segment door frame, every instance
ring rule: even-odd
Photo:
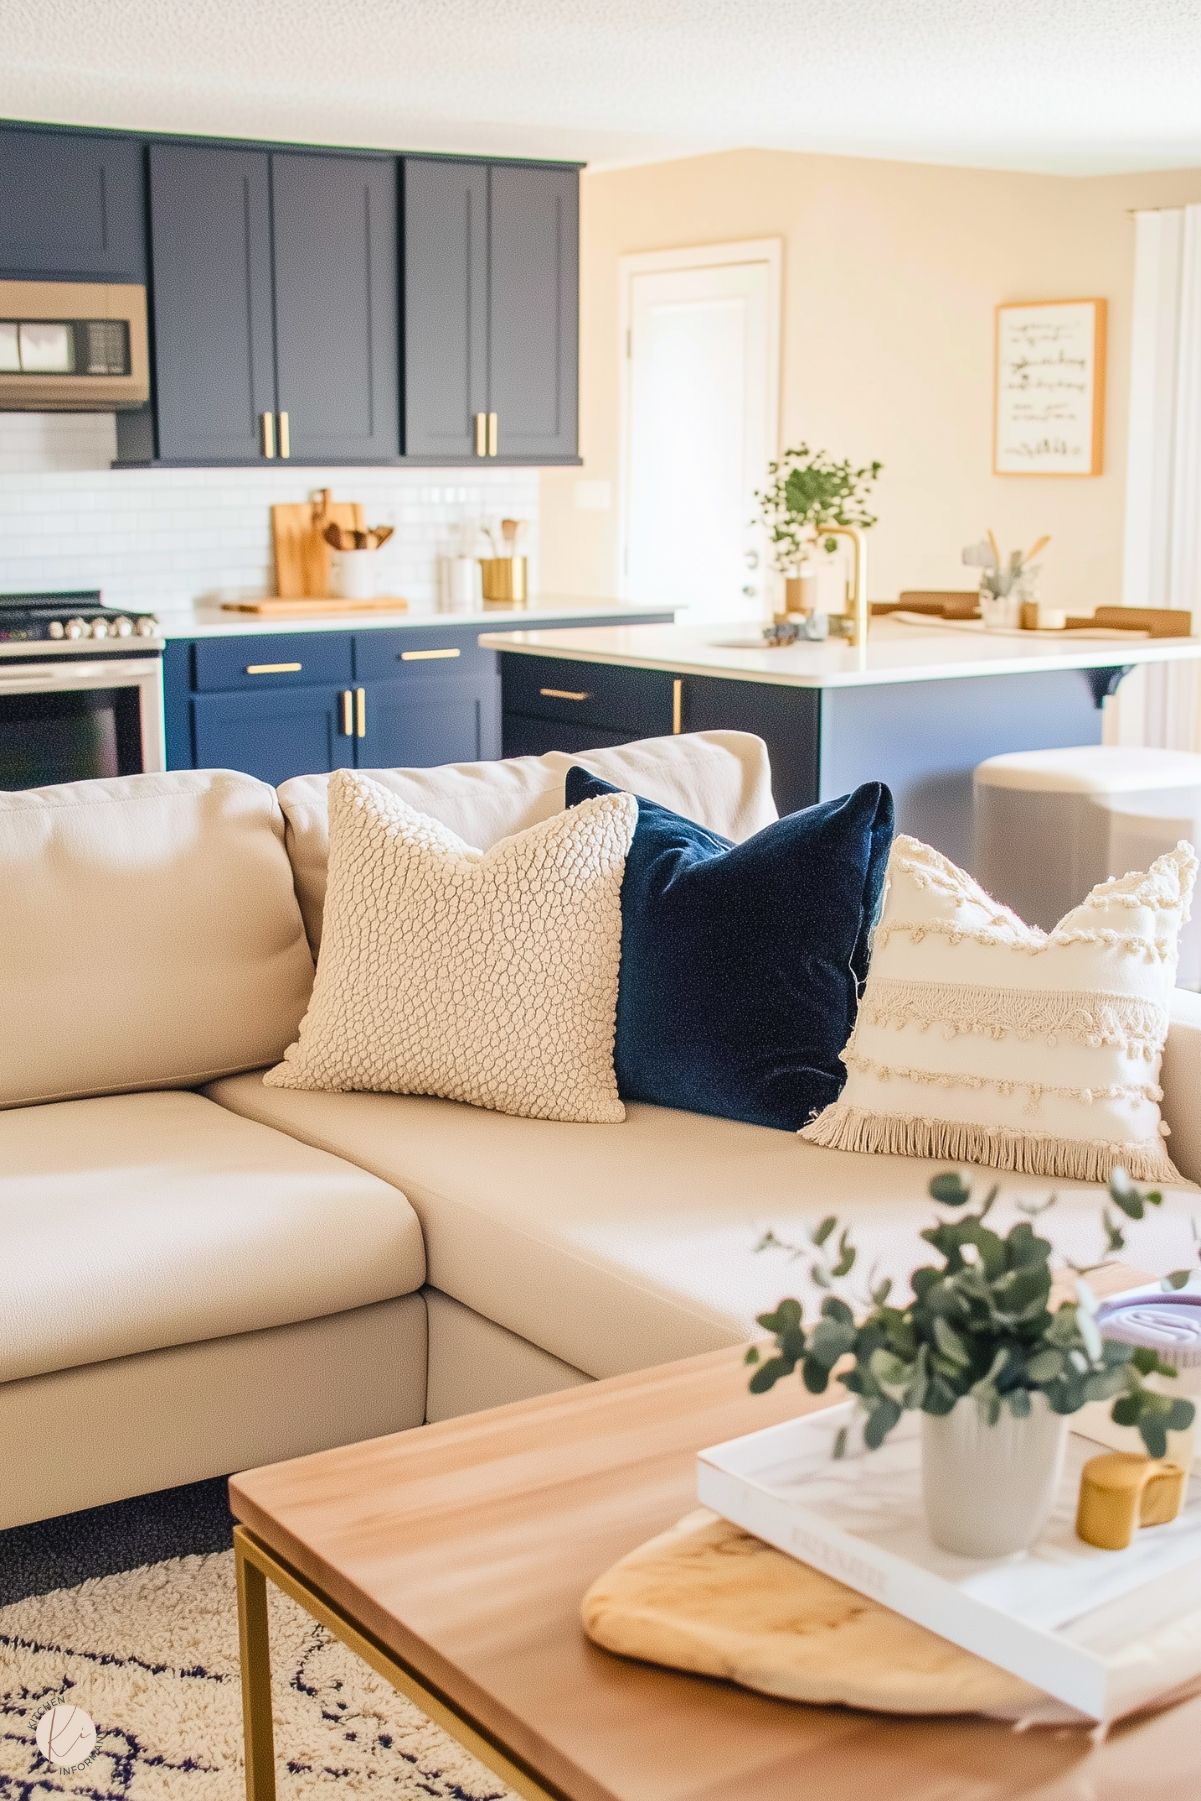
[[[619,257],[619,365],[618,598],[629,599],[629,493],[632,416],[632,349],[633,281],[638,275],[726,267],[755,263],[767,266],[769,283],[766,411],[769,461],[779,455],[780,437],[783,238],[773,237],[626,254]]]

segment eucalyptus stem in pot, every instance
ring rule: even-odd
[[[812,561],[820,549],[832,554],[839,541],[828,534],[831,526],[870,528],[877,518],[868,508],[871,491],[883,467],[877,460],[860,467],[845,459],[835,459],[803,442],[787,449],[769,465],[766,487],[755,492],[759,522],[767,532],[774,569],[789,579],[797,579],[802,567]]]
[[[797,1245],[766,1234],[760,1245],[806,1261],[813,1284],[824,1291],[817,1318],[807,1324],[800,1300],[787,1298],[757,1320],[774,1342],[768,1356],[755,1345],[747,1352],[751,1392],[762,1393],[797,1372],[809,1393],[823,1394],[836,1379],[856,1404],[867,1450],[879,1448],[907,1411],[921,1413],[927,1516],[935,1542],[969,1556],[996,1555],[1023,1548],[1039,1535],[1055,1496],[1068,1418],[1093,1401],[1109,1401],[1114,1423],[1136,1428],[1149,1455],[1163,1457],[1169,1431],[1183,1431],[1193,1422],[1193,1403],[1159,1391],[1149,1380],[1176,1375],[1152,1350],[1102,1338],[1087,1267],[1072,1265],[1074,1296],[1052,1303],[1052,1244],[1034,1225],[1056,1202],[1017,1203],[1022,1217],[1003,1234],[989,1222],[999,1191],[994,1185],[975,1208],[968,1176],[948,1171],[928,1184],[939,1215],[920,1235],[939,1259],[912,1272],[908,1297],[894,1301],[890,1279],[870,1280],[863,1296],[844,1290],[858,1259],[848,1231],[833,1215],[824,1219]],[[1163,1201],[1159,1191],[1141,1191],[1116,1170],[1101,1215],[1106,1259],[1125,1248],[1124,1220],[1137,1221]],[[1164,1285],[1180,1289],[1189,1275],[1179,1270]],[[845,1454],[846,1428],[836,1439],[835,1455]]]

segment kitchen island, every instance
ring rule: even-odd
[[[1201,658],[1201,638],[1154,638],[1127,632],[991,632],[974,622],[900,622],[888,616],[873,620],[868,643],[856,648],[835,640],[771,648],[759,641],[755,626],[628,625],[485,634],[479,642],[501,656],[503,754],[537,753],[553,748],[573,752],[662,733],[726,728],[756,732],[769,746],[777,804],[783,813],[844,792],[864,781],[883,779],[895,793],[899,829],[921,837],[960,863],[972,864],[972,774],[981,759],[1001,752],[1101,742],[1103,704],[1135,665]]]

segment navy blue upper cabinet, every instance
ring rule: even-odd
[[[330,150],[0,123],[0,278],[146,282],[153,328],[151,402],[117,416],[120,462],[251,465],[288,457],[302,463],[549,463],[578,461],[578,169],[562,165]]]
[[[489,251],[489,410],[496,418],[496,452],[501,457],[539,458],[574,457],[577,451],[578,267],[578,175],[574,169],[498,164],[490,172]]]
[[[270,158],[266,152],[155,143],[149,150],[154,325],[154,389],[159,457],[189,461],[248,461],[261,456],[265,429],[274,434],[275,384],[272,304]]]
[[[405,453],[410,456],[557,461],[577,455],[578,265],[578,171],[560,166],[468,163],[408,158],[404,162],[404,319]]]
[[[285,441],[293,457],[311,461],[334,459],[393,460],[399,452],[397,249],[397,166],[394,158],[279,154],[271,158],[275,289],[277,408],[287,423]]]
[[[485,416],[488,410],[488,168],[483,164],[412,158],[403,161],[403,262],[405,393],[404,447],[407,455],[462,460],[487,452]]]
[[[141,282],[145,280],[144,197],[141,145],[129,138],[6,128],[0,131],[0,273],[7,278],[44,278]]]
[[[153,144],[150,150],[150,200],[154,287],[156,454],[163,460],[249,462],[289,456],[304,461],[391,459],[399,453],[396,203],[396,169],[394,158],[296,154],[191,145]]]

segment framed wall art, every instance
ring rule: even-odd
[[[1091,476],[1101,474],[1103,448],[1106,303],[1103,299],[1002,303],[996,310],[993,473],[1006,476]]]

